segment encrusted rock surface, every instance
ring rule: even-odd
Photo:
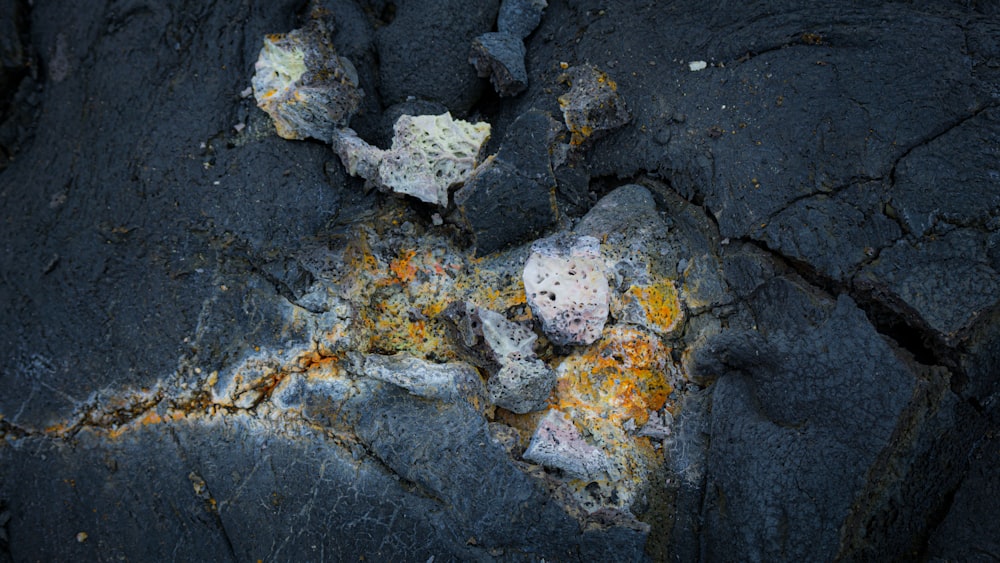
[[[337,127],[346,126],[360,105],[363,94],[359,87],[357,71],[349,60],[338,55],[333,48],[329,31],[322,20],[311,20],[307,27],[282,34],[270,34],[265,37],[252,80],[253,93],[259,107],[273,118],[278,135],[288,139],[301,139],[309,137],[324,141],[330,138]]]
[[[35,2],[0,0],[0,460],[0,561],[126,559],[130,560],[795,561],[967,560],[996,553],[1000,366],[1000,234],[997,166],[1000,9],[985,2],[735,3],[720,11],[700,2],[335,0],[143,4]],[[351,177],[331,149],[321,113],[302,114],[320,141],[287,142],[257,106],[250,78],[266,34],[307,28],[318,20],[331,27],[323,48],[351,61],[356,72],[338,75],[364,91],[349,126],[380,152],[391,149],[390,129],[400,115],[454,115],[493,127],[479,183],[454,205],[436,189],[430,200],[387,197]],[[603,320],[581,334],[544,325],[566,309],[533,309],[523,271],[538,240],[587,240],[587,256],[606,281]],[[493,31],[523,40],[526,89],[500,98],[467,60],[473,39]]]

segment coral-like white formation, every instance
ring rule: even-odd
[[[478,164],[481,150],[490,135],[490,124],[483,122],[474,123],[453,119],[449,112],[440,115],[400,116],[395,123],[392,145],[389,150],[382,150],[361,140],[353,130],[343,129],[333,136],[333,145],[349,173],[366,178],[380,187],[412,196],[429,203],[447,206],[449,188],[464,183]]]
[[[558,235],[534,242],[523,272],[523,281],[528,302],[535,316],[541,321],[543,330],[552,342],[560,345],[575,344],[587,345],[596,341],[600,336],[609,314],[609,285],[601,262],[599,241],[595,237],[583,236]]]
[[[546,466],[561,469],[571,476],[582,479],[591,479],[599,476],[608,470],[608,459],[603,451],[587,442],[569,417],[563,412],[554,409],[549,411],[539,423],[528,447],[523,454],[523,458]]]
[[[307,27],[284,34],[273,34],[266,36],[255,67],[252,86],[257,105],[270,115],[280,136],[289,139],[315,138],[321,140],[328,140],[336,128],[344,126],[358,109],[362,97],[356,70],[348,59],[335,55],[326,30],[319,22],[313,21]]]

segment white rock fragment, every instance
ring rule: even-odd
[[[480,153],[490,134],[490,124],[483,122],[474,123],[453,119],[449,112],[439,115],[401,115],[394,125],[394,134],[391,149],[383,150],[365,143],[352,129],[342,129],[333,135],[333,146],[350,174],[363,177],[382,188],[412,196],[429,203],[447,206],[449,189],[466,181],[479,162]]]
[[[255,73],[252,79],[252,90],[258,106],[271,116],[279,136],[288,139],[302,139],[308,137],[326,141],[336,128],[346,125],[360,105],[363,93],[359,87],[357,72],[351,62],[334,52],[327,28],[317,20],[304,27],[287,33],[267,35],[255,66]]]
[[[539,423],[528,447],[523,454],[524,459],[549,467],[560,469],[575,478],[590,479],[597,477],[608,470],[608,460],[606,454],[600,449],[587,443],[568,415],[560,411],[552,409],[544,416]]]
[[[498,358],[507,358],[514,357],[527,358],[535,356],[533,346],[537,339],[537,335],[526,327],[508,320],[507,318],[500,314],[485,308],[477,308],[477,312],[482,324],[483,335],[487,344]]]
[[[688,63],[690,71],[699,71],[704,70],[708,66],[706,61],[702,61],[692,61]]]
[[[490,403],[516,413],[522,414],[547,408],[549,395],[556,382],[556,373],[537,357],[533,348],[538,336],[526,326],[509,320],[503,315],[467,302],[455,302],[447,309],[445,315],[454,324],[462,343],[471,351],[479,355],[481,366],[490,374],[486,387]]]
[[[523,272],[523,279],[527,300],[535,316],[541,321],[543,330],[552,342],[559,345],[590,345],[599,338],[609,315],[609,286],[600,255],[600,243],[595,237],[585,236],[557,235],[534,242]]]

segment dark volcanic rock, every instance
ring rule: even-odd
[[[552,193],[555,187],[549,152],[557,125],[547,113],[534,110],[523,114],[510,126],[497,155],[480,166],[455,197],[455,203],[474,236],[477,253],[482,255],[491,253],[515,242],[522,242],[531,237],[536,237],[556,221],[558,214]]]
[[[546,0],[502,0],[500,5],[497,23],[498,32],[509,34],[521,39],[526,38],[538,25],[547,4]]]
[[[32,10],[34,40],[49,75],[35,141],[0,177],[0,237],[6,242],[0,261],[3,278],[0,288],[0,356],[9,368],[0,372],[0,409],[10,421],[40,429],[69,414],[93,393],[109,386],[148,387],[198,351],[198,338],[207,331],[198,323],[212,313],[212,302],[228,300],[227,287],[242,295],[241,286],[257,283],[242,270],[237,279],[230,278],[232,260],[243,261],[242,248],[265,254],[315,232],[337,208],[339,189],[329,187],[322,162],[330,156],[324,147],[260,135],[270,126],[251,100],[240,100],[265,32],[292,28],[291,4],[275,3],[260,11],[238,6],[188,15],[203,22],[199,27],[169,28],[170,8],[124,13],[94,9],[82,17],[67,6],[37,6]],[[234,328],[254,316],[226,312]],[[225,337],[226,349],[239,350],[247,341]],[[182,48],[159,49],[149,38],[160,37],[164,45],[181,42]],[[242,135],[232,128],[239,123],[248,123]],[[92,43],[94,61],[83,62]],[[339,186],[344,184],[339,174],[330,180]],[[259,329],[243,326],[249,335]]]
[[[473,2],[458,0],[404,0],[395,4],[395,19],[376,33],[380,73],[380,91],[385,105],[406,101],[411,96],[443,104],[458,116],[464,116],[479,97],[483,84],[468,61],[469,46],[473,38],[492,29],[498,12],[498,0],[484,0]]]
[[[996,517],[996,499],[1000,497],[1000,438],[994,436],[980,445],[968,475],[956,492],[948,514],[931,538],[928,553],[929,561],[984,561],[996,559],[1000,552],[1000,521]]]
[[[0,561],[121,559],[140,560],[645,560],[963,560],[996,555],[1000,372],[1000,153],[1000,8],[984,2],[732,3],[723,11],[701,2],[552,1],[536,30],[541,0],[467,2],[398,1],[61,3],[0,1]],[[422,387],[364,370],[365,360],[405,350],[412,330],[433,369],[385,368],[454,384],[454,360],[438,305],[452,301],[449,291],[527,326],[532,313],[517,290],[496,296],[520,276],[528,247],[502,252],[557,225],[600,236],[613,293],[653,272],[675,284],[679,325],[662,331],[616,302],[611,320],[660,336],[678,380],[654,424],[621,428],[627,441],[654,430],[648,486],[629,501],[632,513],[603,509],[589,515],[558,473],[520,458],[540,414],[491,409],[481,384],[496,360],[459,370],[475,392],[413,394]],[[408,210],[356,189],[323,143],[277,139],[268,117],[245,94],[264,35],[302,27],[318,6],[327,10],[335,50],[354,64],[366,98],[350,125],[364,138],[382,142],[399,112],[463,114],[491,122],[498,153],[456,198],[483,259],[454,255],[453,226],[424,206]],[[523,39],[526,89],[514,98],[488,96],[468,59],[472,39],[494,31]],[[510,404],[520,410],[548,407],[540,386]],[[539,338],[538,359],[551,369],[564,351]],[[569,133],[554,141],[560,96],[571,111]]]
[[[870,473],[905,422],[919,383],[912,371],[871,327],[861,311],[845,296],[833,302],[780,277],[761,288],[750,302],[757,333],[749,347],[736,338],[739,347],[729,347],[721,367],[702,366],[722,377],[714,385],[712,408],[712,438],[708,454],[708,478],[704,511],[703,556],[710,560],[820,560],[840,552],[841,530],[852,517],[853,503],[866,488]]]
[[[521,39],[510,34],[493,32],[481,35],[473,40],[469,60],[475,67],[480,77],[489,77],[494,88],[500,96],[514,96],[523,91],[527,86],[527,73],[524,66],[525,49]]]

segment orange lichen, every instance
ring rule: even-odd
[[[617,327],[606,332],[603,338],[592,346],[566,359],[560,367],[556,396],[556,405],[560,410],[591,414],[611,422],[622,423],[630,419],[639,427],[647,422],[649,411],[662,408],[673,389],[667,378],[667,365],[670,349],[661,343],[657,337],[637,329]]]
[[[401,253],[399,258],[390,261],[389,268],[394,275],[403,283],[408,283],[413,280],[417,272],[417,267],[412,261],[416,253],[414,250],[406,250]]]
[[[661,334],[666,334],[676,328],[681,317],[681,306],[676,289],[671,281],[667,280],[649,285],[631,285],[622,298],[623,306],[636,305],[642,309],[646,320],[646,326]]]

